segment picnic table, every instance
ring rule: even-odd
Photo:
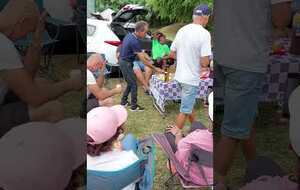
[[[153,98],[153,104],[162,116],[165,116],[166,113],[165,106],[168,101],[176,101],[181,100],[181,89],[177,81],[173,80],[166,82],[160,79],[155,75],[153,75],[150,81],[150,91]],[[209,87],[213,87],[213,79],[211,78],[205,78],[207,79],[202,79],[199,85],[199,89],[198,91],[197,98],[202,99],[203,99],[207,98],[209,91]]]
[[[288,86],[289,76],[292,74],[296,74],[300,75],[300,56],[290,54],[289,52],[290,42],[290,38],[282,38],[278,41],[284,46],[286,53],[282,55],[270,55],[265,83],[263,87],[263,95],[262,99],[266,102],[276,102],[280,105],[284,104],[286,100],[285,100],[288,93]]]

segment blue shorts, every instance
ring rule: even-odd
[[[252,126],[256,117],[259,100],[262,93],[262,86],[264,79],[264,74],[260,73],[251,72],[243,71],[226,67],[216,64],[214,69],[215,73],[215,88],[224,89],[218,92],[217,97],[222,97],[224,104],[224,115],[221,129],[222,135],[236,139],[248,139],[250,136]]]
[[[181,105],[180,109],[180,113],[189,114],[191,114],[193,110],[194,106],[196,102],[196,98],[199,87],[198,86],[194,86],[182,83],[179,83],[180,86],[182,90]]]
[[[145,70],[145,66],[143,62],[139,61],[134,61],[133,64],[133,70],[135,70],[139,69],[144,72]]]

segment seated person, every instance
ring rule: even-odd
[[[132,135],[128,135],[122,140],[124,128],[124,125],[127,119],[128,114],[125,108],[121,105],[117,105],[112,107],[100,107],[92,109],[87,115],[87,169],[97,171],[116,171],[121,170],[129,166],[140,159],[138,157],[135,153],[137,150],[137,141]],[[135,184],[133,183],[122,189],[131,190],[135,190]]]
[[[167,42],[166,36],[162,33],[158,32],[153,38],[152,43],[152,58],[155,60],[165,58],[170,54],[170,47],[166,44]]]
[[[84,84],[81,77],[71,77],[65,80],[55,83],[41,79],[37,79],[37,77],[40,65],[42,44],[42,38],[44,30],[44,26],[45,14],[39,15],[39,11],[34,1],[28,0],[22,1],[9,1],[0,12],[0,74],[0,118],[1,122],[0,131],[0,137],[12,128],[18,125],[32,121],[44,121],[55,122],[60,120],[64,117],[62,104],[56,98],[71,90],[80,90]],[[26,37],[31,31],[33,34],[33,39],[26,52],[24,57],[21,57],[14,45],[15,40]]]
[[[189,164],[189,160],[193,144],[200,148],[208,152],[213,152],[213,136],[211,131],[207,129],[200,123],[194,122],[188,135],[184,137],[180,129],[175,126],[171,126],[167,128],[166,134],[165,134],[174,152],[176,157],[180,163],[184,168],[184,169],[188,170]],[[189,181],[190,181],[198,185],[209,184],[207,185],[213,184],[213,167],[202,166],[203,169],[206,176],[207,182],[202,176],[196,163],[192,163],[189,172]],[[171,169],[174,174],[176,171],[175,167],[171,164]]]
[[[91,110],[93,108],[100,106],[112,106],[113,104],[113,96],[121,93],[122,89],[121,85],[117,85],[117,87],[111,90],[104,88],[104,81],[105,79],[104,74],[105,66],[106,62],[100,54],[93,54],[88,58],[87,63],[87,112]],[[93,72],[97,72],[95,71],[100,71],[96,74],[93,74]],[[98,78],[95,78],[95,75],[98,75]]]

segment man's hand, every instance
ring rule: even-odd
[[[209,67],[201,67],[200,75],[200,79],[204,79],[209,77],[210,70]]]
[[[116,94],[120,94],[122,91],[122,86],[123,85],[119,84],[115,86],[117,87],[114,88],[114,93]]]
[[[155,71],[160,74],[164,74],[165,72],[165,71],[157,67],[155,67]]]

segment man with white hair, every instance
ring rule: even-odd
[[[90,56],[87,61],[87,112],[91,110],[93,108],[100,106],[113,106],[113,96],[122,92],[122,88],[121,85],[117,85],[115,89],[109,90],[105,88],[104,87],[104,73],[106,61],[105,60],[100,54],[95,53]]]
[[[202,4],[198,6],[194,9],[193,16],[193,23],[187,25],[180,29],[177,33],[174,41],[171,46],[171,50],[170,57],[177,58],[177,66],[175,76],[175,80],[178,81],[182,89],[182,96],[181,101],[180,114],[177,116],[176,125],[181,130],[184,126],[186,120],[188,117],[192,124],[195,120],[194,106],[196,102],[196,96],[199,89],[200,77],[202,72],[208,69],[209,65],[209,58],[212,54],[211,49],[211,36],[209,32],[204,28],[207,25],[211,11],[207,5]]]
[[[1,122],[0,131],[0,137],[12,128],[17,125],[31,121],[46,121],[55,122],[63,118],[63,108],[61,103],[55,100],[58,97],[71,90],[78,90],[82,88],[82,79],[73,77],[60,82],[54,83],[36,80],[40,64],[41,46],[41,42],[44,29],[44,24],[45,14],[40,15],[36,4],[31,0],[10,0],[0,12],[0,118]],[[31,32],[33,33],[33,39],[24,57],[20,56],[13,43],[16,40],[24,37]]]

